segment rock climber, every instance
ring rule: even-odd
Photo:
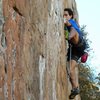
[[[80,93],[79,89],[79,85],[77,79],[76,80],[75,68],[80,57],[84,56],[83,55],[85,56],[85,60],[87,60],[88,53],[87,55],[87,52],[86,54],[84,50],[86,49],[86,44],[83,38],[83,34],[80,29],[78,25],[74,19],[73,11],[69,8],[65,8],[64,11],[64,16],[63,14],[64,20],[64,24],[65,34],[67,33],[65,32],[69,33],[69,35],[67,34],[66,40],[67,38],[69,45],[67,56],[67,59],[70,64],[71,64],[70,69],[70,80],[72,87],[71,93],[69,97],[70,99],[74,99],[76,95],[78,95]],[[71,53],[71,58],[70,55],[70,51]],[[71,52],[70,50],[71,47]]]

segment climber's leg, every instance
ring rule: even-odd
[[[67,59],[69,63],[70,67],[70,80],[72,87],[71,93],[69,97],[71,99],[72,99],[77,95],[79,94],[79,88],[78,90],[79,84],[78,83],[78,79],[77,78],[79,77],[76,77],[76,73],[75,69],[76,69],[77,62],[79,58],[79,57],[75,55],[77,55],[76,52],[76,48],[72,46],[71,48],[69,47],[68,52],[67,56],[68,54],[68,59]],[[71,53],[70,54],[70,52],[71,52]]]
[[[79,93],[79,88],[78,90],[79,85],[78,87],[78,81],[76,80],[79,80],[75,78],[78,78],[76,76],[75,69],[77,62],[74,60],[70,60],[71,65],[70,68],[70,79],[72,86],[72,88],[71,93],[69,97],[70,99],[74,99],[76,95],[80,94]]]
[[[71,64],[70,69],[70,79],[72,86],[72,88],[77,88],[78,87],[78,83],[76,77],[75,69],[77,62],[74,60],[70,60],[69,63]]]

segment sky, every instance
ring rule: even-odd
[[[91,68],[94,70],[95,74],[96,74],[100,73],[100,9],[99,11],[100,7],[100,0],[76,0],[77,8],[79,16],[79,24],[82,25],[86,25],[86,29],[85,30],[89,33],[88,35],[88,39],[91,41],[93,42],[90,44],[90,46],[93,50],[89,53],[89,57],[88,62]]]

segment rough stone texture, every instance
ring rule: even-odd
[[[1,4],[3,1],[3,11],[4,21],[3,30],[1,34],[0,35],[0,85],[0,100],[69,100],[68,97],[70,88],[67,87],[71,86],[68,84],[69,82],[66,71],[66,49],[63,28],[63,11],[64,7],[68,7],[68,5],[72,8],[75,2],[74,0],[20,0],[4,0],[0,1]],[[76,100],[81,100],[78,98],[76,98]],[[71,1],[70,3],[68,2]]]

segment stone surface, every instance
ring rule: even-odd
[[[68,98],[69,92],[71,88],[69,88],[69,81],[67,76],[66,67],[66,50],[65,39],[63,29],[63,10],[64,8],[69,6],[69,7],[73,8],[75,1],[73,0],[69,3],[70,0],[37,0],[20,0],[7,0],[0,0],[1,5],[3,1],[3,10],[4,22],[2,17],[2,21],[1,26],[2,32],[0,36],[0,90],[0,100],[69,100]],[[77,8],[74,8],[75,12]],[[75,98],[78,100],[79,96],[78,98]],[[76,7],[76,3],[75,6]]]

